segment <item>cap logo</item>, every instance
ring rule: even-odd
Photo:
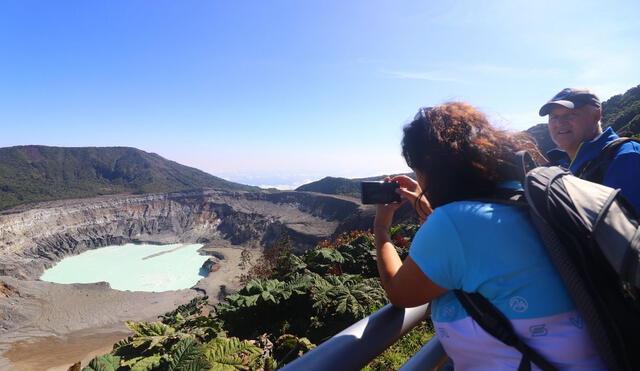
[[[568,88],[565,88],[555,96],[553,100],[557,100],[565,98],[571,95],[572,93],[572,89]]]

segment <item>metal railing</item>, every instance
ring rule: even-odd
[[[426,318],[427,314],[428,304],[417,307],[405,309],[387,305],[373,314],[361,320],[337,334],[300,358],[290,363],[281,370],[290,371],[294,370],[319,371],[359,370]],[[436,336],[426,345],[410,360],[402,367],[402,371],[427,370],[438,368],[447,357]]]

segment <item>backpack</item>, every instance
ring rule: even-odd
[[[593,341],[608,369],[617,370],[640,370],[640,315],[640,213],[614,189],[576,177],[562,167],[552,166],[548,167],[537,167],[526,173],[523,183],[524,194],[499,195],[493,199],[481,201],[510,204],[528,208],[533,223],[540,235],[546,250],[583,318]],[[544,370],[553,370],[553,366],[531,348],[522,350],[504,340],[521,343],[507,319],[486,299],[477,293],[466,293],[455,289],[456,296],[472,318],[486,331],[508,345],[516,347],[523,355],[519,370],[529,370],[531,362]],[[519,153],[525,170],[534,162],[527,153]]]

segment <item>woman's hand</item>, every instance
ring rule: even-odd
[[[399,183],[399,187],[396,191],[403,199],[408,200],[415,209],[419,216],[421,222],[424,222],[431,213],[433,211],[429,202],[424,194],[422,194],[422,190],[418,182],[407,176],[403,175],[399,175],[389,180]],[[415,201],[419,199],[418,203]]]

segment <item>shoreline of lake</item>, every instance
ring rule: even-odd
[[[157,320],[157,316],[173,310],[179,305],[186,303],[196,296],[204,294],[210,296],[210,303],[218,302],[222,291],[233,292],[239,288],[238,277],[243,271],[239,266],[242,249],[234,247],[206,248],[200,250],[202,254],[213,251],[225,258],[220,260],[218,271],[200,279],[191,289],[160,292],[121,291],[112,289],[106,282],[83,284],[58,284],[41,281],[27,281],[9,277],[0,277],[0,282],[15,288],[16,292],[12,297],[0,298],[0,369],[15,369],[19,366],[25,370],[43,370],[41,366],[53,360],[40,353],[43,342],[50,339],[51,351],[57,350],[61,358],[48,366],[63,370],[75,363],[84,359],[82,366],[86,366],[87,357],[96,352],[107,353],[119,335],[127,336],[128,330],[124,325],[125,321]]]

